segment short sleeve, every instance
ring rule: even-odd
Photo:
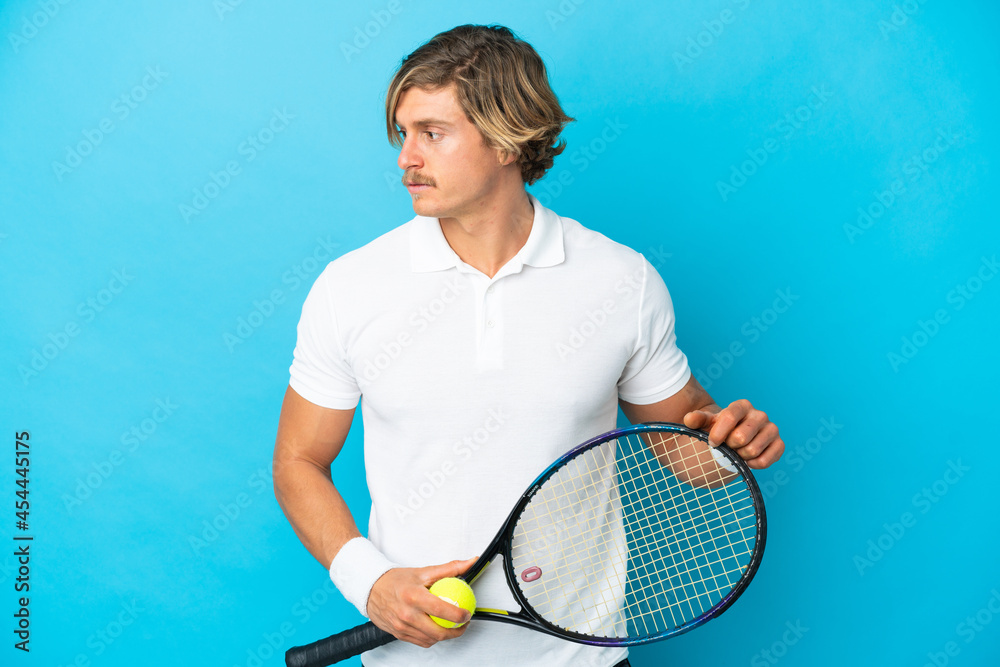
[[[346,410],[356,408],[361,393],[341,342],[337,325],[337,314],[334,307],[332,274],[328,267],[316,280],[305,300],[297,329],[297,340],[290,369],[290,387],[305,399],[321,407]]]
[[[636,344],[618,382],[619,395],[622,400],[636,404],[650,404],[669,398],[685,386],[691,374],[687,359],[676,343],[674,310],[667,288],[658,271],[643,257],[643,279],[638,311],[638,328]]]

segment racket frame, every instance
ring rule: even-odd
[[[632,646],[661,640],[685,633],[720,615],[732,605],[752,581],[761,563],[766,542],[767,522],[762,495],[751,470],[737,453],[725,444],[720,444],[716,447],[739,472],[746,482],[756,513],[756,538],[750,561],[740,580],[722,599],[701,615],[663,633],[634,638],[599,639],[559,627],[536,614],[522,592],[512,565],[512,545],[517,519],[535,494],[549,478],[580,453],[609,441],[635,434],[658,432],[686,435],[707,443],[707,434],[681,425],[667,422],[646,422],[615,430],[599,435],[573,448],[554,462],[533,481],[504,521],[503,525],[479,559],[460,578],[471,585],[497,556],[502,556],[504,573],[509,588],[521,610],[517,611],[477,608],[473,617],[524,626],[554,636],[584,644],[598,646]]]

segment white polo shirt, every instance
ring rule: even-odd
[[[327,408],[352,409],[361,398],[366,476],[372,500],[368,537],[391,561],[412,568],[480,555],[531,481],[562,454],[583,441],[616,427],[618,397],[635,404],[653,403],[677,393],[691,377],[687,360],[676,344],[672,303],[661,277],[642,255],[550,210],[529,194],[535,212],[527,243],[492,279],[461,260],[446,241],[437,218],[419,216],[330,263],[316,280],[303,306],[289,385],[308,401]],[[625,648],[588,647],[506,624],[474,621],[462,637],[425,649],[400,641],[364,654],[364,665],[576,665],[610,666],[626,657]],[[483,607],[517,609],[495,561],[476,584],[477,603]]]

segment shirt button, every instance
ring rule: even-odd
[[[495,323],[494,322],[493,320],[488,320],[487,322],[487,326],[491,328],[493,328]]]
[[[487,289],[487,293],[493,293],[495,287],[491,286]]]

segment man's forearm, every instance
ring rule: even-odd
[[[310,462],[296,459],[287,461],[275,461],[273,478],[276,498],[299,539],[307,549],[325,568],[329,568],[333,559],[342,546],[351,539],[361,535],[346,504],[334,485],[327,471]]]

